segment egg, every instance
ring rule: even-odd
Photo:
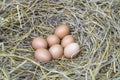
[[[64,37],[61,42],[62,47],[65,47],[69,44],[74,42],[75,40],[73,36],[72,35],[68,35]]]
[[[42,48],[40,48],[36,50],[34,55],[37,60],[41,62],[46,62],[50,61],[52,57],[51,56],[50,52],[46,49]]]
[[[58,26],[55,30],[55,35],[56,35],[61,39],[70,33],[70,29],[68,25],[62,24]]]
[[[67,58],[74,58],[80,51],[80,47],[78,43],[72,43],[68,45],[64,48],[64,56]]]
[[[52,46],[51,46],[49,50],[49,51],[51,54],[53,58],[53,59],[57,59],[61,57],[62,57],[64,50],[63,52],[63,47],[61,45],[57,44],[56,44]]]
[[[51,46],[57,44],[61,43],[60,42],[60,40],[58,36],[54,35],[50,35],[47,37],[47,41],[50,47]]]
[[[35,38],[34,38],[32,42],[32,46],[34,49],[43,48],[47,48],[48,44],[46,39],[39,37]]]

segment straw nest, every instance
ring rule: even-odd
[[[112,80],[116,80],[120,79],[120,0],[0,0],[0,80]],[[58,60],[53,60],[48,63],[41,63],[37,61],[34,57],[34,51],[31,46],[31,42],[34,37],[40,36],[46,38],[49,34],[53,34],[55,27],[61,23],[65,23],[69,25],[71,30],[71,34],[75,37],[77,42],[84,48],[75,59],[67,59],[63,57]]]

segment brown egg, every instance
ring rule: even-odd
[[[68,45],[64,48],[64,56],[67,58],[72,58],[76,56],[80,51],[80,47],[78,43],[72,43]]]
[[[51,46],[57,44],[61,43],[60,42],[60,40],[58,36],[54,35],[50,35],[47,37],[47,41],[50,47]]]
[[[43,48],[47,48],[48,45],[46,39],[42,39],[44,38],[36,37],[38,38],[34,38],[32,42],[32,46],[34,49]]]
[[[43,62],[47,62],[51,60],[51,55],[48,50],[43,48],[40,48],[36,50],[34,56],[35,54],[35,57],[38,61]]]
[[[51,46],[49,50],[49,51],[54,59],[58,59],[58,58],[62,57],[63,53],[63,49],[61,45],[57,44],[56,44],[52,46]]]
[[[61,42],[62,47],[65,47],[71,43],[73,43],[75,40],[73,36],[72,35],[68,35],[64,37]]]
[[[55,35],[56,35],[61,39],[70,33],[70,29],[68,25],[62,24],[58,26],[55,31]]]

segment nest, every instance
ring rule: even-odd
[[[120,0],[100,0],[102,1],[96,0],[41,0],[1,0],[0,3],[0,80],[107,80],[116,79],[116,80],[120,78]],[[67,59],[63,57],[57,60],[53,60],[47,63],[42,63],[37,61],[34,57],[34,50],[31,45],[31,42],[33,38],[38,36],[46,38],[49,34],[53,34],[56,26],[63,23],[69,24],[71,30],[71,34],[75,37],[76,41],[82,46],[84,46],[84,50],[82,50],[76,58],[71,59]]]

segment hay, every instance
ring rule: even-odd
[[[118,80],[120,76],[120,1],[118,0],[81,0],[44,0],[1,0],[0,3],[0,80],[111,80],[113,79]],[[34,59],[34,51],[31,46],[31,42],[34,37],[40,36],[46,38],[50,34],[54,33],[55,27],[61,23],[65,23],[70,25],[71,33],[76,39],[76,41],[82,46],[84,46],[84,50],[79,54],[77,58],[71,59],[67,59],[63,57],[58,60],[53,60],[48,63],[40,63]]]

